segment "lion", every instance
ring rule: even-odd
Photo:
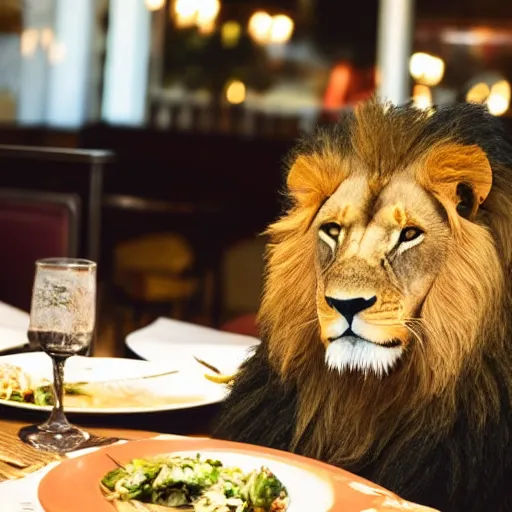
[[[512,343],[511,320],[512,200],[512,149],[500,121],[476,104],[461,104],[424,111],[410,105],[396,106],[374,99],[362,104],[332,127],[319,129],[314,135],[299,142],[288,161],[285,192],[287,203],[283,215],[269,227],[264,291],[258,320],[262,341],[237,373],[213,432],[215,437],[291,451],[338,466],[377,483],[414,502],[446,511],[512,511]]]

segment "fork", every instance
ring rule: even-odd
[[[70,386],[84,386],[90,384],[103,384],[117,382],[121,382],[137,380],[153,379],[154,378],[166,376],[174,374],[179,373],[179,370],[174,370],[151,375],[131,377],[125,377],[113,379],[109,379],[97,381],[85,381],[69,382],[65,382],[65,385]]]
[[[204,366],[214,372],[220,375],[222,372],[214,366],[195,356],[193,356],[196,361],[200,364]]]

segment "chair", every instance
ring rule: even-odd
[[[30,309],[35,260],[47,257],[77,257],[81,201],[76,194],[52,193],[28,190],[8,189],[0,189],[0,240],[3,240],[0,256],[0,300],[26,311]]]
[[[168,201],[121,194],[106,194],[104,201],[104,233],[107,238],[102,245],[111,247],[109,264],[111,278],[110,302],[115,318],[115,335],[118,347],[124,347],[124,339],[127,332],[142,327],[158,316],[168,316],[187,321],[193,320],[210,325],[214,323],[214,305],[218,282],[219,259],[217,245],[208,236],[215,231],[211,221],[219,215],[217,205],[184,201]]]
[[[263,278],[265,271],[265,247],[267,240],[260,235],[239,240],[228,247],[225,252],[222,264],[223,268],[224,315],[223,320],[224,322],[259,310],[263,287]]]
[[[109,151],[46,147],[36,147],[38,140],[43,145],[51,141],[40,140],[37,136],[32,140],[27,140],[27,144],[35,142],[35,146],[24,146],[0,144],[0,188],[43,192],[63,194],[77,194],[81,203],[80,232],[78,236],[78,250],[80,255],[94,261],[100,261],[100,242],[102,223],[103,180],[108,173],[115,156]],[[104,266],[97,268],[100,275]]]
[[[220,330],[227,332],[250,336],[258,338],[260,334],[259,331],[256,313],[247,313],[226,322],[221,326]]]
[[[261,295],[263,290],[264,258],[266,239],[260,236],[240,240],[231,246],[226,251],[223,263],[223,273],[224,279],[223,288],[225,296],[224,301],[226,312],[226,317],[220,327],[223,331],[256,337],[260,337],[256,311],[259,309]]]
[[[119,306],[125,305],[130,306],[140,317],[134,327],[139,328],[144,320],[144,315],[148,315],[151,322],[153,316],[160,314],[172,314],[174,318],[185,319],[188,303],[198,290],[199,280],[193,271],[194,265],[194,254],[186,239],[174,233],[159,233],[140,237],[120,243],[114,250],[114,282],[117,292],[117,302]]]

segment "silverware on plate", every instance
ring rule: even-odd
[[[200,364],[212,371],[215,375],[208,374],[204,374],[205,378],[210,381],[219,384],[228,384],[232,382],[235,374],[224,374],[218,369],[214,366],[195,356],[194,355],[194,359]]]
[[[220,375],[222,372],[214,366],[195,356],[194,357],[194,358],[197,362],[214,372]]]
[[[66,385],[71,386],[84,386],[90,384],[104,384],[109,383],[130,381],[151,379],[159,377],[168,376],[174,374],[179,373],[179,369],[145,376],[127,377],[94,381],[87,381],[65,382]]]

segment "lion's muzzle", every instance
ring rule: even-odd
[[[373,306],[377,300],[376,295],[369,298],[362,297],[346,299],[340,299],[332,297],[325,297],[327,304],[334,309],[344,317],[350,327],[351,327],[355,315]]]

